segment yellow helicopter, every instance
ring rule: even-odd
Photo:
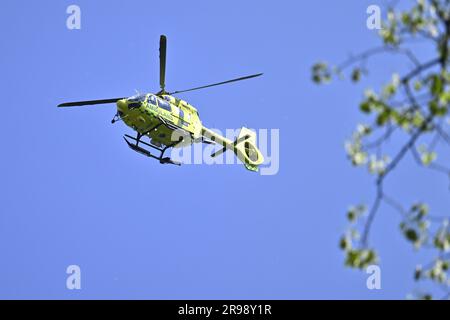
[[[114,123],[120,120],[137,132],[136,138],[125,134],[124,139],[131,149],[148,157],[156,159],[162,164],[169,164],[182,165],[168,157],[164,157],[165,152],[170,148],[180,148],[196,143],[218,144],[222,146],[219,150],[214,152],[211,156],[215,157],[228,150],[232,150],[249,171],[257,171],[259,165],[264,162],[264,158],[256,145],[256,134],[247,128],[243,127],[235,141],[230,140],[203,126],[196,108],[185,101],[173,96],[183,92],[192,91],[257,77],[263,75],[261,73],[185,90],[175,91],[170,93],[165,91],[166,48],[168,39],[162,34],[160,40],[160,84],[161,90],[157,93],[140,94],[130,97],[62,103],[57,107],[70,107],[117,103],[117,112],[111,122]],[[149,137],[149,142],[143,141],[143,137]],[[157,154],[153,154],[149,151],[156,150]]]

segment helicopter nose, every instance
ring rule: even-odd
[[[128,109],[126,99],[120,99],[122,100],[118,100],[116,104],[117,104],[117,108],[119,112],[126,112]]]

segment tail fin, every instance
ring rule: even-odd
[[[264,158],[260,151],[256,145],[256,133],[247,128],[243,127],[240,132],[233,144],[234,146],[234,151],[239,160],[244,163],[244,166],[249,170],[254,171],[258,171],[258,166],[264,162]]]
[[[237,157],[244,165],[248,170],[253,171],[258,171],[258,166],[264,162],[264,158],[262,154],[256,145],[256,133],[247,128],[243,127],[240,131],[238,136],[235,141],[231,141],[221,136],[206,128],[203,128],[203,135],[208,138],[213,140],[217,143],[223,145],[223,148],[215,152],[210,156],[214,157],[221,154],[227,150],[231,150],[235,153]]]

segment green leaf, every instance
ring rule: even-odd
[[[325,83],[329,82],[331,79],[331,72],[329,68],[327,63],[323,62],[319,62],[319,63],[314,64],[312,68],[312,80],[316,83],[318,84]]]
[[[412,123],[415,127],[420,128],[423,126],[425,120],[421,113],[419,112],[415,112],[413,117],[412,119]]]
[[[361,70],[359,68],[355,68],[352,72],[351,78],[354,83],[355,81],[355,83],[359,81],[361,77]]]
[[[422,270],[421,266],[417,266],[414,273],[414,280],[417,281],[422,277]]]
[[[411,20],[411,18],[409,14],[405,12],[406,13],[402,13],[401,20],[403,24],[408,25],[410,24]]]
[[[437,157],[437,156],[436,152],[427,152],[422,154],[422,159],[421,157],[422,162],[425,166],[429,166]]]
[[[353,211],[348,211],[347,215],[347,219],[351,222],[354,222],[356,219],[356,213]]]
[[[388,110],[386,110],[379,114],[376,121],[378,126],[383,126],[389,119],[390,114]]]
[[[418,91],[422,89],[422,82],[418,80],[417,81],[416,80],[414,84],[414,88],[417,92]]]
[[[429,102],[429,109],[432,114],[436,116],[440,116],[441,117],[446,115],[447,113],[447,107],[441,107],[438,102],[439,101],[433,100]]]
[[[360,204],[360,205],[350,207],[348,211],[347,212],[347,219],[351,222],[355,222],[359,217],[365,213],[367,209],[365,205]]]
[[[373,264],[377,262],[377,256],[374,250],[370,249],[353,249],[346,251],[346,256],[345,265],[346,265],[353,268],[363,269],[367,267],[369,265]]]
[[[437,97],[438,96],[443,92],[443,85],[441,77],[437,75],[433,75],[431,79],[431,93],[435,96]]]
[[[367,101],[365,101],[360,104],[360,110],[365,113],[370,113],[371,111],[371,106],[369,102]]]
[[[407,239],[412,242],[417,242],[419,238],[418,233],[413,229],[408,229],[404,231],[404,234]]]
[[[342,250],[347,250],[351,248],[351,244],[350,241],[347,236],[343,236],[340,240],[339,245]]]
[[[448,92],[443,92],[439,98],[441,104],[444,105],[449,105],[450,103],[450,91],[446,91]]]

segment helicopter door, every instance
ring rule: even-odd
[[[186,121],[184,109],[183,111],[182,108],[178,107],[173,107],[179,112],[175,115],[178,117],[179,121],[179,125],[185,126],[189,126],[190,123],[187,121]]]
[[[179,116],[178,117],[183,120],[184,120],[184,111],[180,108],[178,108],[179,112]]]

